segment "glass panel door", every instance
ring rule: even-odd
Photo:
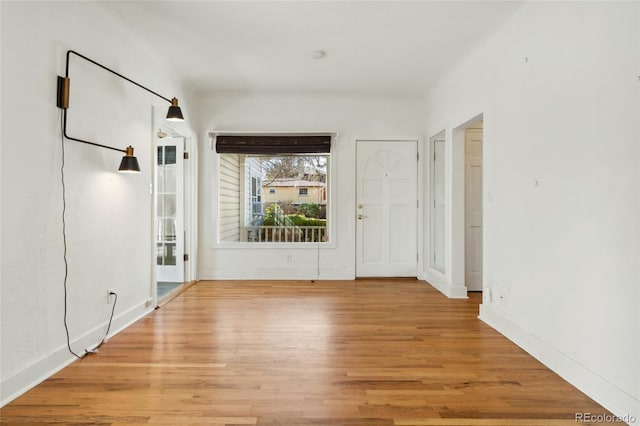
[[[156,214],[157,282],[173,282],[182,283],[184,275],[184,255],[183,196],[183,160],[184,140],[180,138],[165,138],[158,141],[157,152],[156,197]]]

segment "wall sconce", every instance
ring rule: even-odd
[[[81,139],[70,137],[67,133],[67,111],[69,107],[69,91],[70,87],[69,68],[69,63],[70,55],[73,54],[127,81],[163,99],[171,104],[167,114],[166,119],[170,121],[183,121],[184,119],[176,97],[170,99],[163,96],[111,69],[91,59],[72,50],[68,50],[66,54],[66,68],[64,77],[58,75],[57,94],[57,107],[63,109],[63,136],[67,139],[99,147],[119,151],[125,153],[120,165],[119,171],[124,172],[140,172],[139,165],[137,159],[134,155],[134,149],[131,145],[125,149],[121,149]]]

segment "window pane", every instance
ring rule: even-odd
[[[164,216],[164,195],[162,194],[158,194],[157,199],[157,217],[161,217],[160,218]]]
[[[164,193],[176,193],[176,173],[175,166],[165,166],[164,177]]]
[[[164,260],[164,265],[176,265],[176,244],[174,243],[168,243],[170,244],[165,244],[165,252],[163,260]]]
[[[164,204],[164,209],[163,216],[175,218],[176,212],[176,195],[174,194],[166,194],[163,196]]]
[[[163,265],[164,251],[164,246],[162,243],[158,243],[157,246],[157,265]]]
[[[328,242],[327,223],[327,210],[329,199],[327,195],[329,155],[264,156],[235,154],[220,154],[218,184],[218,206],[219,242]]]
[[[163,225],[162,234],[164,241],[175,241],[176,237],[175,220],[173,219],[163,219],[162,221]]]
[[[157,175],[157,192],[159,193],[163,193],[165,185],[164,184],[165,177],[164,176],[164,170],[163,166],[158,166]]]
[[[176,164],[176,146],[165,146],[165,163],[163,164]]]

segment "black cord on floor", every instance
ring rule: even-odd
[[[64,273],[64,324],[66,335],[66,341],[69,352],[77,358],[82,359],[83,357],[74,352],[71,347],[69,330],[67,320],[68,305],[67,301],[68,297],[67,285],[68,275],[67,247],[65,213],[66,213],[66,190],[64,176],[65,157],[64,144],[63,117],[62,110],[60,115],[61,125],[61,150],[62,156],[60,172],[61,173],[62,193],[62,203],[63,207],[62,212],[62,225],[63,247]]]
[[[96,347],[94,350],[95,351],[101,347],[105,342],[108,336],[112,322],[113,317],[118,297],[117,293],[116,293],[112,291],[108,294],[113,296],[115,297],[114,302],[112,308],[112,310],[108,324],[108,326],[104,337]]]

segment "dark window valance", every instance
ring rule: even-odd
[[[285,154],[309,154],[330,153],[331,145],[331,135],[267,135],[263,136],[257,135],[216,135],[216,153],[223,153],[246,154],[266,154],[270,155]]]

